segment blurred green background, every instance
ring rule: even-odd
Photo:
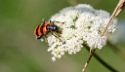
[[[47,43],[36,40],[34,34],[33,36],[33,32],[36,26],[40,23],[41,23],[43,18],[49,19],[52,15],[56,13],[63,8],[67,7],[68,6],[72,6],[76,5],[80,3],[84,3],[92,5],[95,9],[102,9],[112,13],[112,12],[118,1],[119,0],[0,0],[0,72],[81,72],[82,69],[90,53],[84,48],[83,47],[82,51],[74,55],[66,55],[54,62],[51,59],[51,54],[46,51],[48,47]],[[106,46],[101,50],[96,51],[96,54],[115,69],[121,72],[125,72],[125,40],[124,38],[125,34],[124,30],[125,24],[124,26],[125,20],[124,22],[125,16],[125,11],[123,11],[118,17],[119,22],[118,23],[118,27],[119,27],[116,35],[113,40],[119,39],[118,40],[118,42],[114,45],[118,47],[117,48],[113,48],[108,45]],[[86,71],[87,72],[111,72],[93,57]]]

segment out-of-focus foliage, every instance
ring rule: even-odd
[[[90,4],[96,9],[102,9],[112,13],[112,12],[118,1],[119,0],[59,0],[11,0],[0,0],[0,72],[81,72],[83,66],[87,59],[89,55],[89,53],[84,47],[83,50],[75,55],[70,55],[72,56],[67,55],[53,63],[51,60],[51,54],[47,52],[48,45],[44,42],[43,43],[35,39],[35,37],[33,34],[34,28],[40,23],[41,23],[43,18],[49,19],[52,15],[56,13],[63,8],[68,7],[66,6],[71,6],[75,5],[79,3],[85,3]],[[125,71],[124,66],[125,68],[125,59],[124,38],[124,34],[121,33],[121,31],[120,30],[120,34],[123,36],[120,36],[118,43],[114,44],[118,46],[118,49],[112,48],[111,47],[107,45],[101,50],[96,52],[102,59],[118,70],[123,72]],[[87,69],[87,72],[109,72],[109,70],[107,69],[93,57]],[[125,21],[120,21],[125,18],[125,11],[123,11],[118,17],[119,21],[119,25],[121,25],[125,23]],[[125,30],[123,29],[122,29],[123,32]]]

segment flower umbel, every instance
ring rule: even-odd
[[[98,10],[92,9],[94,8],[89,5],[85,4],[80,4],[78,5],[73,7],[69,7],[65,8],[58,13],[54,15],[50,18],[51,21],[55,21],[64,22],[64,24],[59,23],[55,23],[60,29],[61,33],[56,35],[63,41],[60,41],[59,39],[52,35],[48,34],[48,38],[47,36],[49,46],[51,46],[48,48],[48,52],[51,52],[52,56],[53,54],[52,60],[55,61],[57,57],[58,58],[60,58],[66,53],[64,52],[68,52],[68,54],[75,54],[80,51],[85,46],[82,44],[85,44],[89,46],[90,48],[90,50],[97,48],[97,49],[101,49],[106,43],[106,42],[108,35],[109,35],[115,32],[116,28],[116,21],[113,22],[108,29],[105,34],[106,35],[101,36],[101,34],[105,27],[110,17],[109,13],[103,10]]]

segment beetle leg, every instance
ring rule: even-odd
[[[48,36],[44,35],[45,41],[46,42],[48,43],[47,37]]]
[[[46,19],[44,17],[42,21],[45,23],[46,21]]]
[[[55,23],[59,23],[64,24],[65,22],[56,21],[52,21]]]
[[[51,30],[51,34],[53,35],[58,39],[60,39],[58,40],[62,42],[62,40],[56,35],[55,35]]]
[[[64,24],[66,22],[55,21],[51,21],[50,19],[50,22],[53,26],[55,23],[59,23]]]

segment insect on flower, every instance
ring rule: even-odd
[[[94,49],[102,49],[105,44],[106,46],[106,43],[109,38],[110,35],[110,38],[112,34],[116,31],[117,27],[117,20],[115,19],[106,31],[106,33],[102,36],[101,37],[102,32],[104,29],[106,25],[110,18],[110,14],[106,11],[102,10],[97,10],[95,9],[91,6],[87,4],[79,4],[79,5],[67,7],[61,10],[55,14],[49,19],[52,21],[47,21],[45,20],[35,29],[34,34],[36,35],[37,39],[39,39],[43,40],[40,38],[44,37],[45,41],[47,42],[49,47],[47,50],[49,52],[51,52],[52,56],[52,60],[55,61],[55,60],[60,58],[67,53],[71,55],[71,54],[75,54],[81,51],[85,44],[86,45],[90,48],[90,51]]]
[[[45,39],[45,40],[48,44],[47,36],[45,36],[49,33],[50,33],[60,40],[61,42],[61,40],[58,36],[54,34],[54,32],[59,33],[59,27],[54,24],[55,22],[58,23],[63,23],[65,22],[53,21],[49,20],[51,21],[47,21],[44,19],[43,23],[39,24],[37,27],[34,31],[34,33],[37,39],[41,39],[44,35]]]

